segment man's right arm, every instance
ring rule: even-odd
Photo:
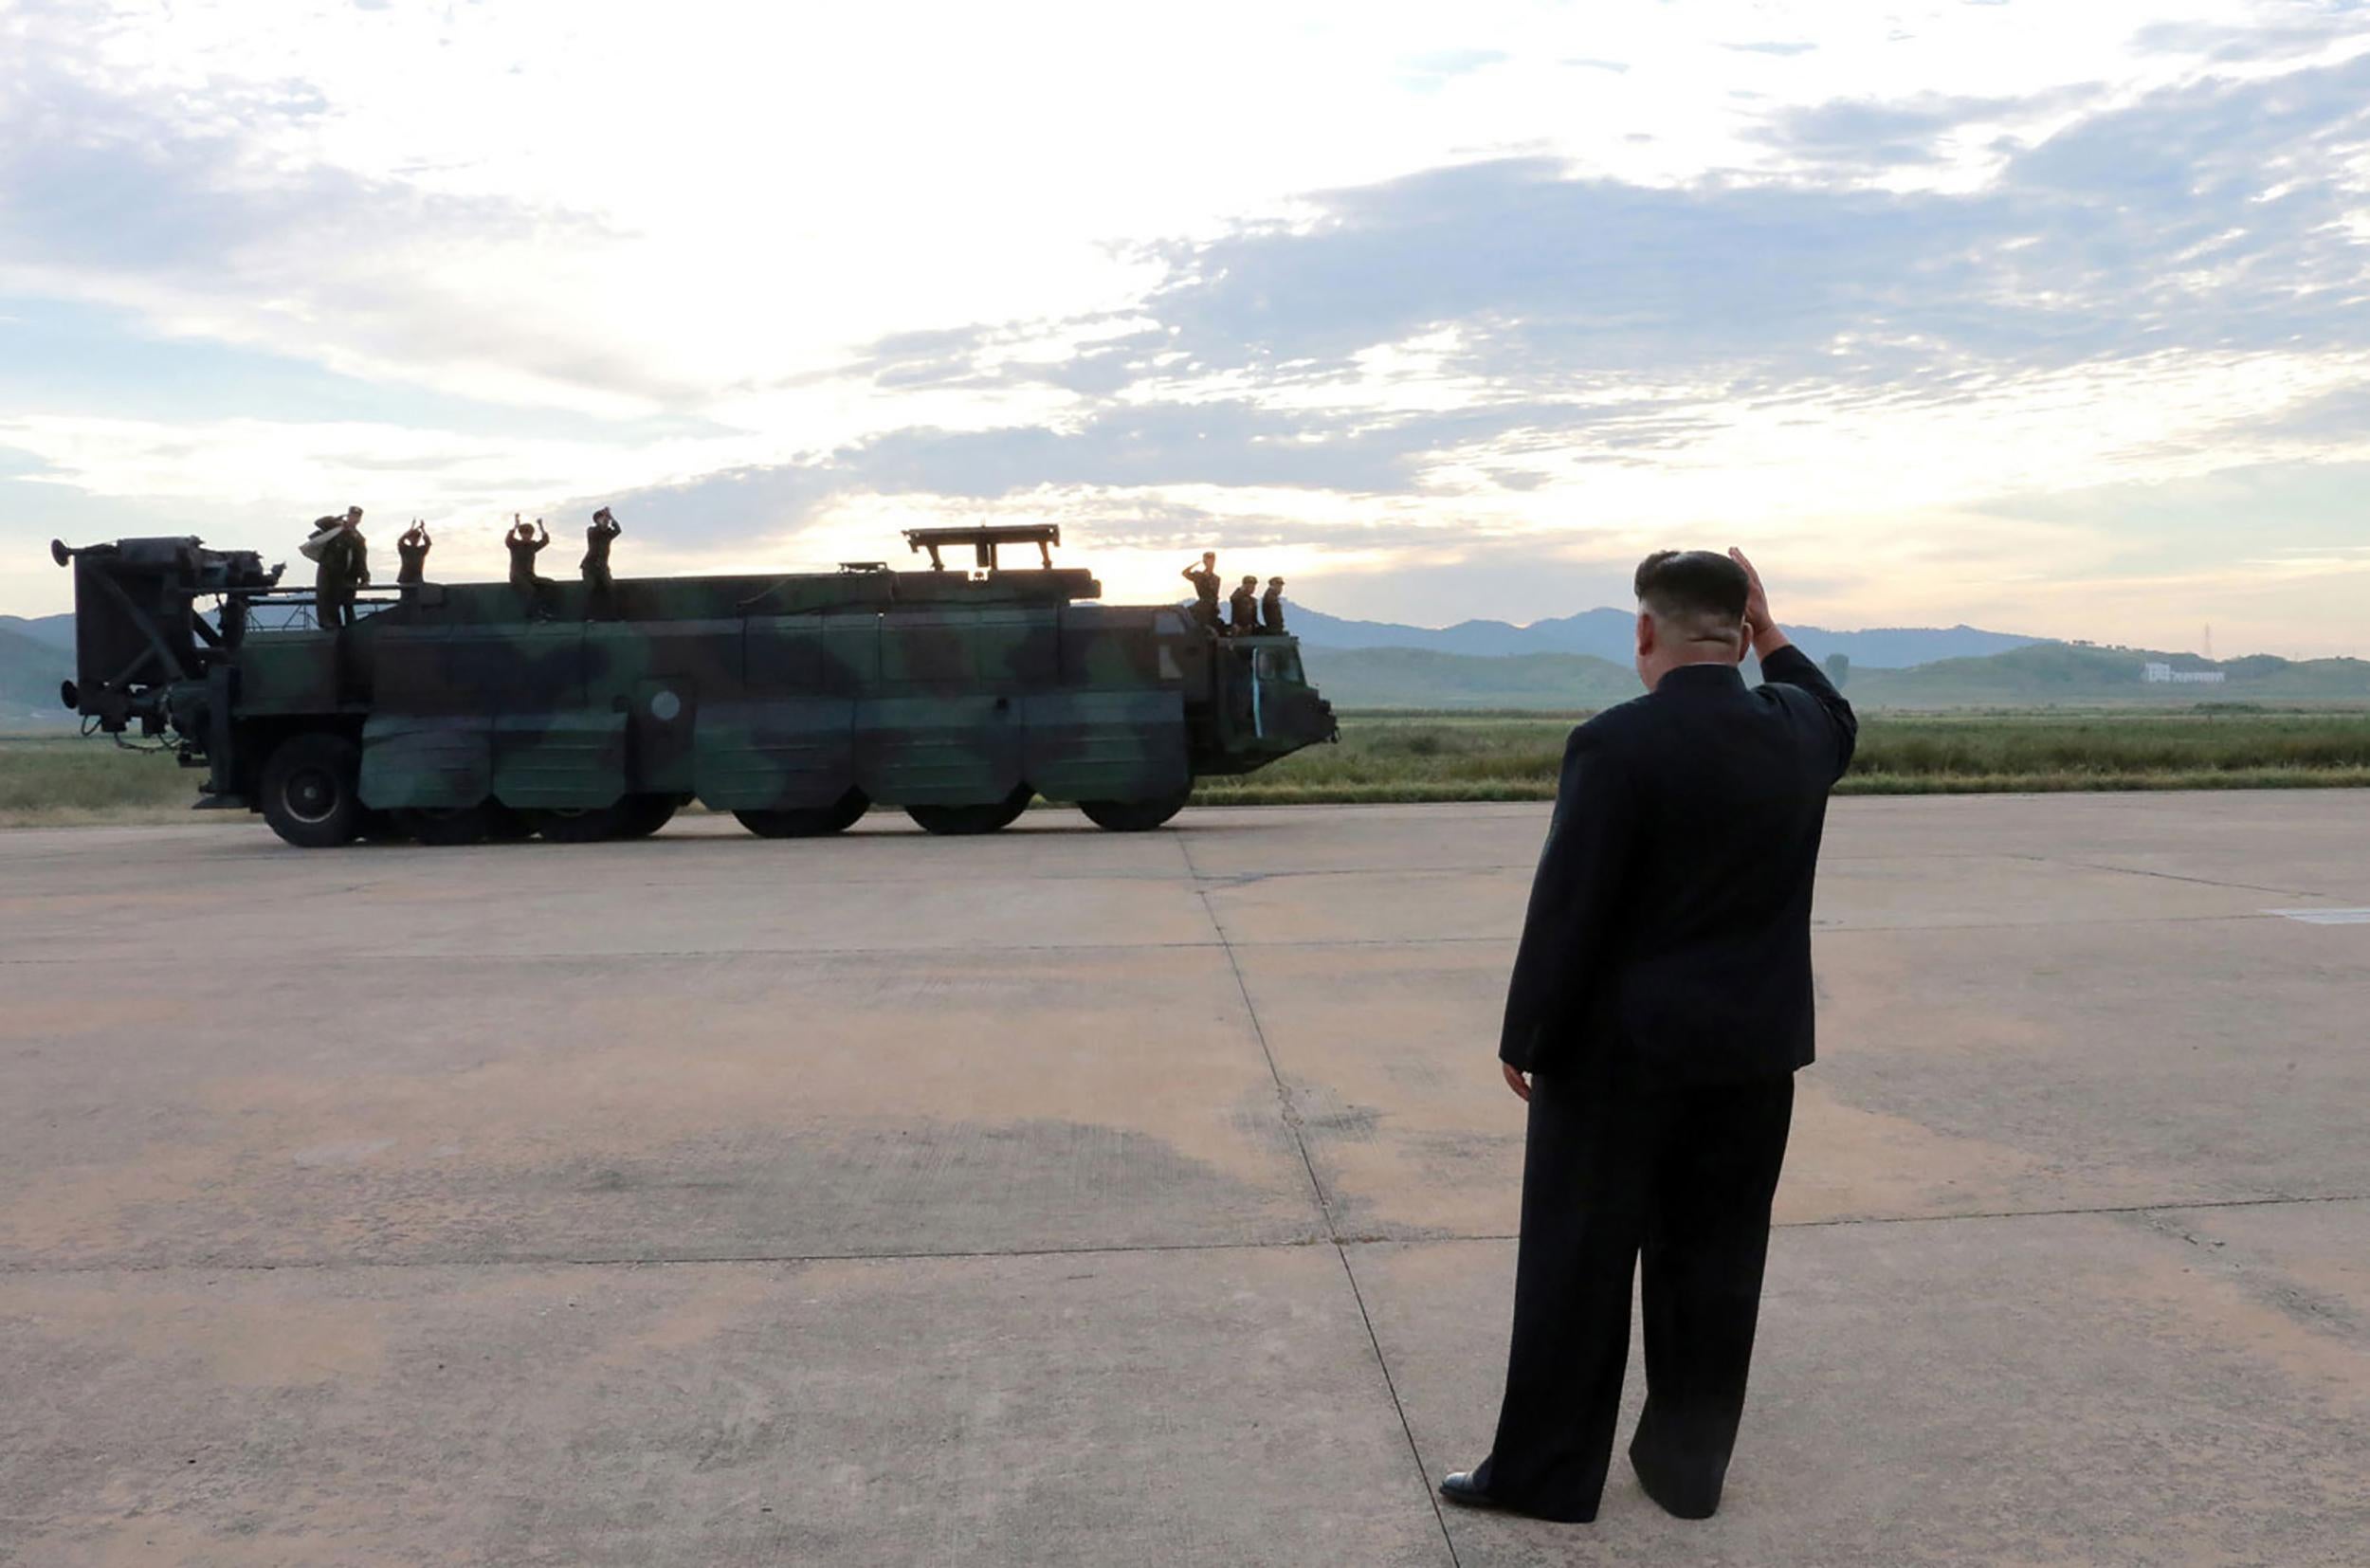
[[[1848,769],[1856,747],[1857,720],[1853,709],[1815,663],[1788,641],[1781,630],[1775,631],[1774,645],[1763,649],[1760,638],[1755,640],[1764,680],[1803,689],[1813,698],[1834,736],[1834,776],[1839,779]]]
[[[1766,681],[1803,688],[1814,701],[1830,733],[1833,765],[1832,778],[1839,779],[1849,767],[1856,746],[1857,722],[1851,707],[1813,661],[1795,647],[1776,622],[1758,572],[1741,550],[1732,547],[1728,553],[1748,577],[1748,593],[1745,614],[1747,629]]]

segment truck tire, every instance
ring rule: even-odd
[[[656,833],[669,822],[682,803],[676,795],[662,793],[647,793],[628,796],[631,811],[628,821],[618,836],[627,839],[642,839]]]
[[[1079,809],[1096,825],[1107,830],[1126,832],[1147,831],[1161,827],[1174,817],[1190,797],[1190,787],[1171,795],[1146,800],[1079,802]]]
[[[262,775],[263,813],[272,830],[287,843],[302,848],[331,848],[351,843],[361,830],[365,813],[357,793],[359,753],[353,741],[325,730],[293,736],[272,752]]]
[[[912,805],[905,808],[911,819],[933,834],[966,835],[989,833],[1004,829],[1020,816],[1034,794],[1030,787],[1023,783],[1002,801],[976,805]]]
[[[867,811],[870,801],[861,789],[851,788],[834,805],[818,808],[736,811],[734,814],[744,827],[759,836],[774,838],[825,836],[846,830]]]

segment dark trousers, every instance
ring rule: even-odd
[[[1541,1518],[1593,1521],[1608,1470],[1628,1353],[1633,1276],[1642,1255],[1647,1400],[1630,1455],[1650,1493],[1672,1513],[1704,1518],[1716,1509],[1743,1407],[1775,1193],[1790,1124],[1792,1078],[1733,1085],[1653,1088],[1620,1083],[1584,1086],[1535,1074],[1528,1119],[1511,1351],[1504,1403],[1490,1459],[1477,1479],[1496,1500]]]
[[[335,630],[353,625],[355,618],[355,595],[352,590],[322,588],[316,591],[316,622],[319,629]]]

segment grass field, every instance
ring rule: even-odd
[[[2175,713],[2019,711],[1870,715],[1864,720],[1858,752],[1841,793],[1905,793],[2032,791],[2370,786],[2370,711],[2197,710]],[[1552,797],[1565,737],[1582,715],[1345,713],[1340,745],[1307,750],[1246,779],[1210,779],[1195,797],[1206,804],[1340,801],[1530,799]]]
[[[1857,757],[1841,793],[1908,793],[2036,791],[2370,786],[2370,711],[2199,710],[2177,713],[1998,711],[1921,715],[1872,714],[1864,720]],[[1340,744],[1309,749],[1246,779],[1208,779],[1195,793],[1201,805],[1551,798],[1565,738],[1579,715],[1345,713]],[[0,826],[144,821],[252,821],[240,812],[195,819],[189,812],[200,774],[178,767],[171,756],[123,751],[100,738],[0,736]]]
[[[201,772],[180,768],[172,755],[122,750],[101,736],[84,738],[69,734],[34,737],[0,737],[0,826],[11,826],[188,819]]]

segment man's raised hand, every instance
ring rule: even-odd
[[[1765,590],[1757,571],[1741,550],[1732,546],[1726,554],[1744,571],[1748,580],[1748,594],[1744,613],[1747,628],[1751,634],[1758,638],[1775,626]]]

